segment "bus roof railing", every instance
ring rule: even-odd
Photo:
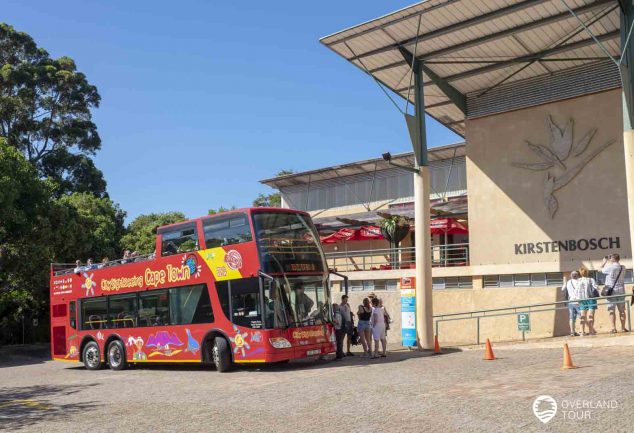
[[[51,263],[51,269],[54,276],[64,275],[91,270],[97,270],[127,264],[151,260],[155,258],[155,253],[150,253],[152,254],[141,255],[124,259],[120,259],[112,260],[107,262],[95,263],[90,267],[83,264],[78,268],[77,268],[75,263]],[[176,253],[177,255],[182,253]]]

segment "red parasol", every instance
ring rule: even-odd
[[[438,219],[435,219],[430,222],[430,228],[431,234],[435,235],[450,234],[468,234],[468,228],[453,218],[442,218]]]

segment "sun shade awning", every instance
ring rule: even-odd
[[[392,91],[413,103],[414,95],[410,78],[410,65],[405,60],[400,50],[406,50],[425,64],[424,85],[425,110],[427,114],[464,137],[467,107],[466,100],[483,94],[500,85],[537,77],[606,60],[608,54],[618,57],[620,52],[619,3],[613,0],[427,0],[395,12],[322,38],[322,43],[370,75]],[[584,26],[603,44],[603,49],[594,41]]]

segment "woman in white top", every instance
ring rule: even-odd
[[[381,357],[386,357],[386,335],[385,312],[383,308],[379,306],[379,300],[376,298],[372,298],[372,307],[373,305],[370,321],[375,348],[373,358],[379,358],[378,345],[379,341],[381,342],[382,350]]]
[[[581,286],[580,288],[584,299],[580,301],[581,322],[582,330],[582,335],[585,335],[585,324],[588,323],[588,330],[590,335],[595,335],[596,331],[594,327],[594,316],[597,309],[597,302],[596,297],[598,297],[598,290],[596,282],[593,278],[590,278],[588,269],[582,266],[579,271],[580,276],[579,281]]]
[[[582,292],[582,288],[579,279],[579,273],[576,271],[572,271],[570,277],[568,281],[564,275],[564,282],[561,290],[567,295],[570,324],[570,336],[579,336],[575,331],[575,324],[577,316],[580,315],[579,304],[579,300],[586,298]]]

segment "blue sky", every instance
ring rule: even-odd
[[[321,37],[405,6],[412,2],[367,0],[305,2],[151,1],[4,1],[2,20],[29,34],[54,57],[70,55],[92,83],[98,87],[103,102],[93,115],[102,139],[102,148],[96,157],[96,164],[105,174],[110,195],[128,214],[128,221],[142,213],[182,210],[189,218],[205,215],[210,207],[248,206],[258,193],[272,191],[258,182],[283,169],[305,170],[379,156],[386,149],[395,153],[411,150],[404,119],[370,78],[317,42]],[[461,139],[429,118],[427,129],[430,147],[455,142]]]

